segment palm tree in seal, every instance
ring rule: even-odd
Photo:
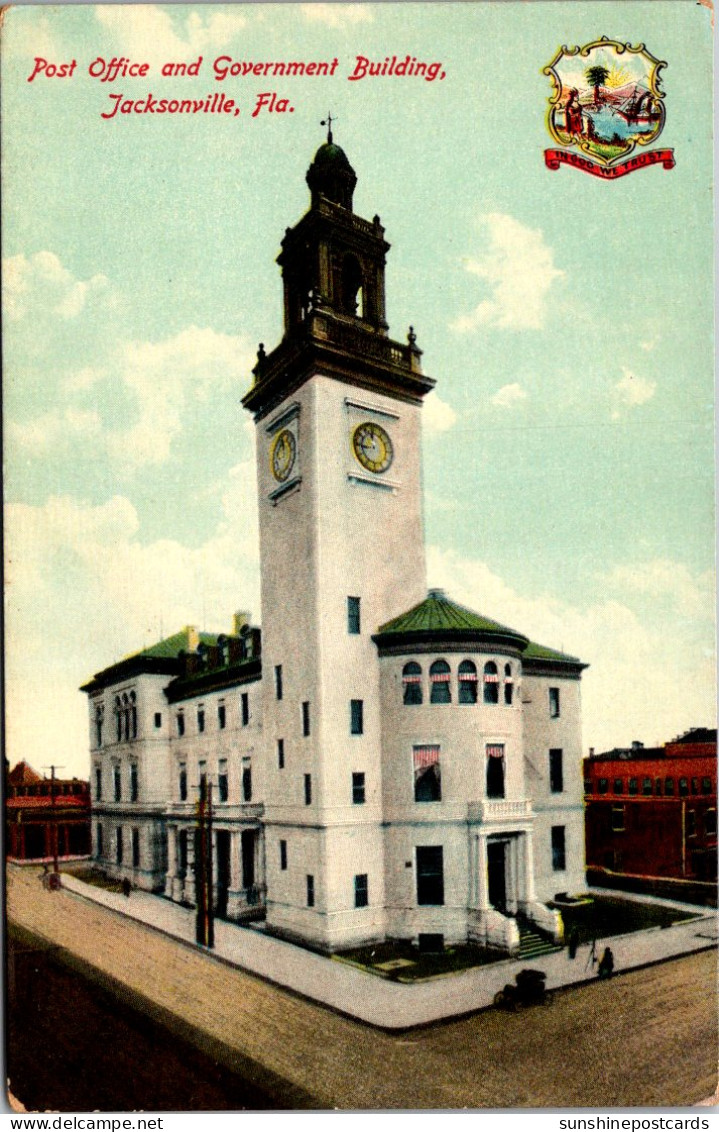
[[[605,83],[609,75],[609,71],[604,65],[593,65],[584,73],[588,83],[594,88],[594,102],[596,106],[602,101],[601,96],[600,89]]]

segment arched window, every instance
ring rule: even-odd
[[[116,735],[118,743],[122,738],[122,704],[119,696],[115,698],[115,705],[114,707],[116,719]]]
[[[445,660],[438,660],[433,662],[429,670],[431,691],[430,694],[430,702],[438,704],[451,703],[450,666]]]
[[[130,737],[130,713],[129,702],[127,694],[123,694],[122,701],[122,708],[124,735],[125,740],[128,741]]]
[[[341,286],[341,309],[347,314],[363,316],[363,281],[360,263],[354,255],[346,255],[342,263]]]
[[[132,738],[137,738],[137,715],[136,694],[132,691],[130,694],[130,731]]]
[[[95,708],[96,747],[101,747],[102,745],[104,714],[104,705],[98,703]]]
[[[513,680],[511,664],[507,663],[504,667],[504,701],[506,705],[511,705],[513,698]]]
[[[423,700],[422,683],[422,670],[420,665],[415,662],[408,662],[404,667],[402,673],[403,695],[403,703],[406,705],[415,705],[422,704]]]
[[[500,799],[505,797],[505,775],[504,744],[486,744],[486,781],[488,798]]]
[[[483,699],[485,704],[497,704],[499,701],[499,679],[497,666],[495,662],[489,660],[484,667],[484,686]]]
[[[458,670],[458,702],[461,704],[475,704],[477,701],[477,685],[478,681],[476,665],[471,660],[465,660],[460,663]]]

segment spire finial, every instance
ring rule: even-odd
[[[333,121],[336,121],[336,116],[334,119],[329,111],[328,113],[326,120],[322,120],[320,124],[324,126],[326,125],[328,129],[327,136],[327,143],[332,144],[333,140],[332,129],[331,129]]]

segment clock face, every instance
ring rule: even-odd
[[[296,457],[296,439],[293,433],[288,429],[283,429],[274,439],[270,453],[270,466],[275,479],[281,483],[287,480],[294,465]]]
[[[362,466],[371,472],[377,474],[385,472],[391,465],[393,458],[393,447],[390,437],[382,427],[372,422],[366,422],[359,425],[354,431],[352,438],[352,445],[355,456]]]

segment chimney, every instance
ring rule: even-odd
[[[195,652],[200,642],[199,632],[195,626],[185,626],[185,632],[187,635],[188,646],[187,647],[188,652]]]
[[[244,628],[249,627],[251,620],[251,611],[236,611],[233,617],[233,636],[240,636]]]
[[[590,758],[594,757],[595,752],[595,748],[590,746],[589,751],[589,756]]]
[[[633,740],[631,744],[632,750],[636,750],[644,748],[644,742],[637,740]]]

